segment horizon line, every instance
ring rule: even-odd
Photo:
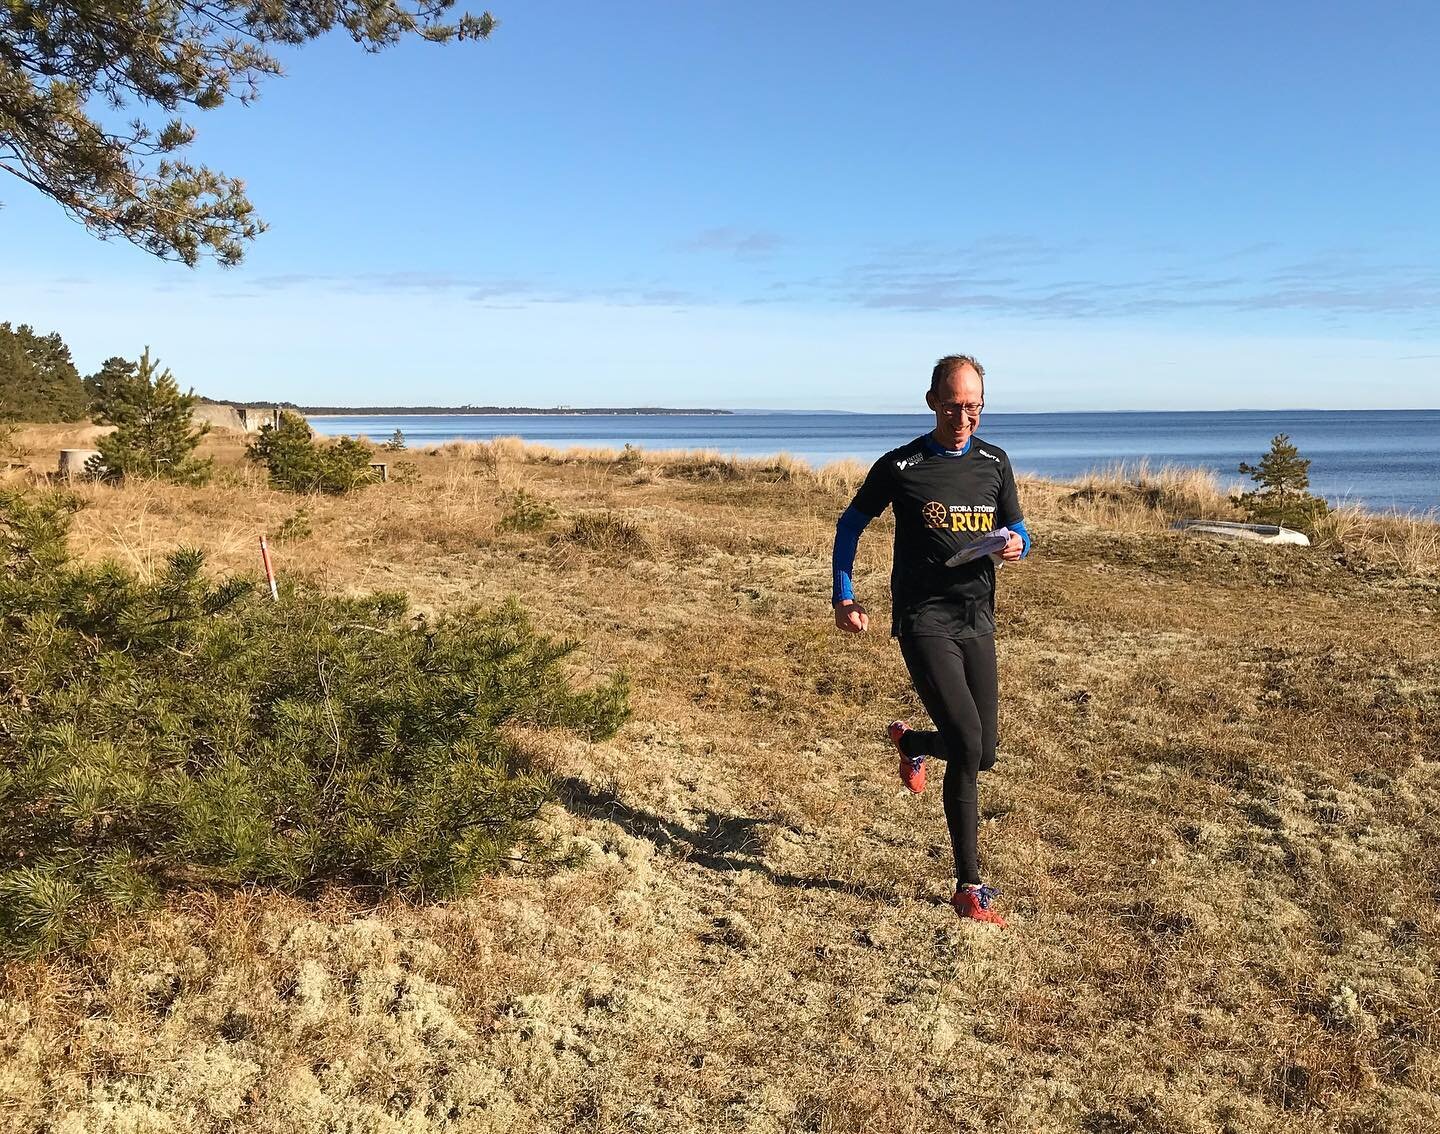
[[[497,412],[485,412],[463,407],[437,407],[421,412],[400,406],[368,410],[364,407],[328,407],[342,412],[306,413],[309,417],[386,416],[464,416],[485,417],[508,416],[586,416],[600,414],[639,416],[718,416],[730,414],[775,414],[825,416],[930,416],[930,411],[888,410],[783,409],[748,407],[574,407],[547,409],[536,407],[495,407]],[[988,416],[1017,416],[1059,414],[1069,415],[1126,413],[1143,414],[1300,413],[1423,413],[1440,412],[1440,406],[1380,407],[1229,407],[1221,409],[1144,409],[1122,408],[1095,409],[1007,410],[987,411]],[[295,407],[305,414],[304,407]],[[240,403],[216,402],[235,405]]]

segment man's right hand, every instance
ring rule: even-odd
[[[860,633],[868,630],[868,615],[863,606],[852,600],[845,600],[836,604],[834,608],[835,622],[838,629],[851,633]]]

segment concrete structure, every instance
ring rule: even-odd
[[[249,408],[226,403],[200,401],[192,410],[192,419],[198,423],[207,423],[217,428],[250,433],[258,432],[262,426],[278,424],[280,411],[279,407]]]
[[[58,475],[63,479],[68,480],[89,475],[85,467],[87,462],[92,458],[100,457],[99,450],[72,448],[59,450]]]

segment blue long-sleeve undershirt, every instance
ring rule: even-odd
[[[872,518],[852,505],[845,510],[837,524],[832,556],[832,605],[845,601],[854,601],[854,593],[851,575],[860,535]]]
[[[1022,540],[1022,547],[1021,558],[1027,557],[1031,544],[1031,538],[1022,518],[1009,525],[1011,531],[1021,536]]]
[[[854,601],[852,573],[860,535],[873,518],[852,505],[842,514],[837,523],[832,555],[832,605],[845,601]],[[1022,558],[1029,554],[1031,538],[1021,518],[1008,526],[1022,538]],[[959,451],[944,450],[931,439],[930,447],[937,453],[949,456],[959,456],[968,451],[970,441]]]

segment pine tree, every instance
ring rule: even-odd
[[[99,439],[96,444],[104,474],[111,477],[158,477],[183,483],[197,483],[208,477],[211,462],[193,457],[201,438],[210,430],[208,424],[193,426],[192,411],[199,398],[192,392],[182,393],[169,369],[160,370],[159,360],[152,360],[147,347],[132,373],[120,366],[103,368],[94,378],[93,393],[97,423],[116,426],[115,431]]]
[[[0,3],[0,170],[44,194],[102,239],[119,235],[154,255],[192,265],[208,254],[226,266],[241,262],[247,244],[264,229],[240,181],[186,157],[196,135],[192,112],[210,111],[230,100],[248,104],[264,80],[283,74],[279,48],[288,67],[294,49],[335,29],[371,53],[410,38],[433,43],[488,38],[496,23],[489,13],[447,19],[454,0],[185,0],[160,4],[136,0],[57,4],[29,0]]]
[[[397,428],[386,442],[381,446],[384,450],[392,452],[404,451],[407,447],[406,441],[403,432]]]
[[[81,939],[96,922],[141,907],[164,889],[217,882],[259,884],[304,892],[324,882],[431,897],[451,896],[519,850],[537,864],[564,858],[531,824],[551,790],[508,739],[508,726],[565,728],[594,741],[611,736],[629,714],[624,677],[584,689],[573,685],[565,664],[577,645],[538,634],[520,607],[475,608],[427,621],[412,618],[403,594],[335,597],[291,586],[273,603],[243,578],[206,579],[199,551],[177,550],[156,578],[143,580],[122,566],[71,561],[65,539],[74,498],[0,493],[0,950],[45,948]]]
[[[1308,458],[1302,458],[1287,434],[1282,433],[1275,436],[1267,453],[1262,457],[1258,466],[1252,466],[1242,461],[1237,471],[1248,475],[1260,485],[1265,494],[1281,497],[1307,493],[1309,483],[1308,472],[1311,462]]]
[[[14,325],[0,322],[0,420],[37,422],[78,421],[85,417],[87,398],[69,349],[57,332],[41,336],[28,325]]]
[[[1249,476],[1260,486],[1257,490],[1240,495],[1235,501],[1255,520],[1295,527],[1309,527],[1329,510],[1325,500],[1308,493],[1310,459],[1302,457],[1288,435],[1281,433],[1273,438],[1270,448],[1262,457],[1258,465],[1241,462],[1238,471]]]
[[[336,495],[345,493],[376,479],[370,464],[374,454],[370,447],[357,439],[342,437],[328,445],[316,444],[312,429],[302,416],[283,411],[279,426],[262,426],[258,439],[247,448],[247,458],[266,465],[272,485],[289,491],[303,493],[319,492]]]
[[[137,370],[137,364],[118,355],[106,359],[98,371],[85,377],[82,382],[92,413],[96,412],[96,406],[99,389],[107,387],[113,388],[121,381],[133,379]]]

